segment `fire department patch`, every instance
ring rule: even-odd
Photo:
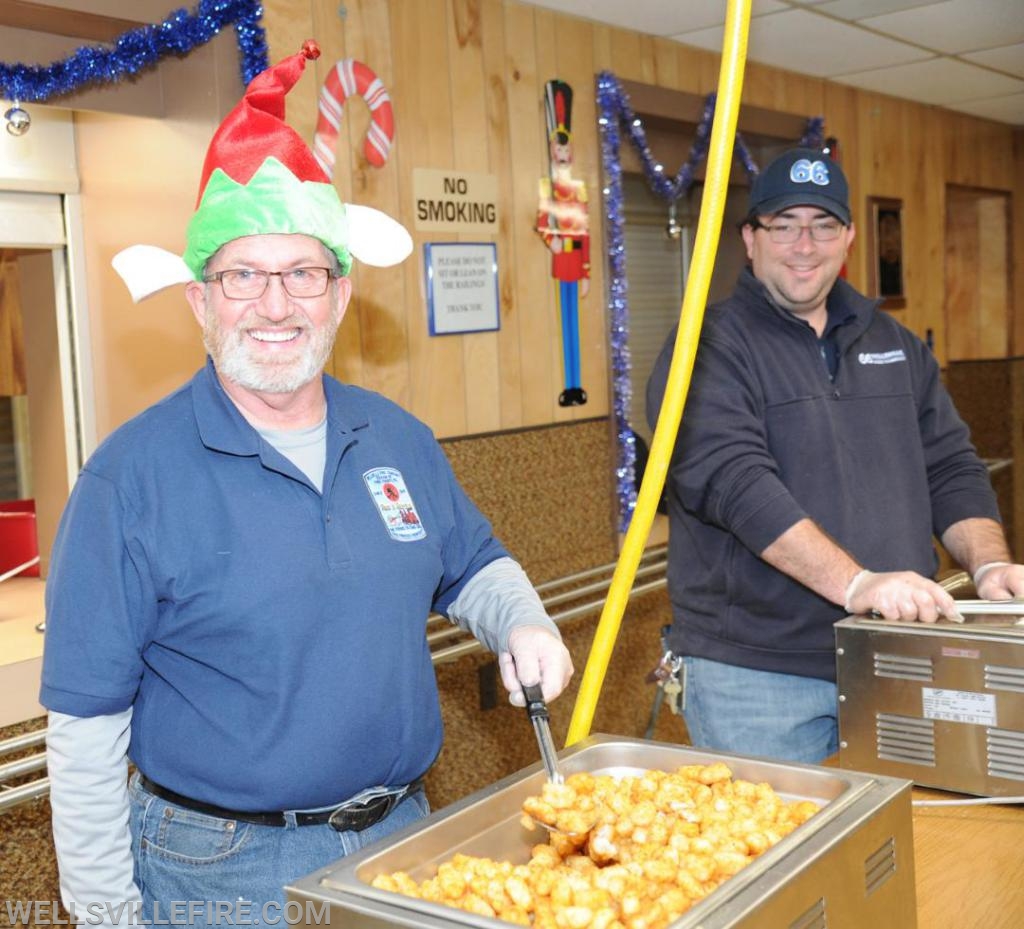
[[[394,468],[382,467],[369,470],[362,475],[372,499],[391,537],[398,541],[413,541],[425,538],[426,531],[422,524],[401,472]]]

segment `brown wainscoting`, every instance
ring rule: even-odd
[[[617,548],[614,519],[614,458],[613,441],[607,416],[570,423],[448,440],[441,442],[455,473],[467,493],[490,520],[496,534],[536,583],[616,560]]]

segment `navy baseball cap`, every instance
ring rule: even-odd
[[[850,225],[850,216],[848,183],[840,166],[821,150],[809,148],[797,148],[786,152],[779,156],[757,175],[750,189],[748,217],[774,214],[792,206],[816,206],[832,214],[845,225]]]

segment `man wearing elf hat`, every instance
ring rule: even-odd
[[[670,534],[668,579],[674,619],[667,644],[682,659],[686,723],[693,745],[803,762],[819,762],[838,750],[834,623],[850,613],[877,613],[887,619],[925,623],[960,619],[954,598],[932,579],[939,566],[934,536],[973,577],[979,597],[1002,600],[1024,594],[1024,566],[1012,564],[990,479],[941,380],[938,363],[924,342],[839,277],[855,235],[847,182],[839,164],[819,150],[799,148],[782,153],[755,178],[741,232],[749,261],[730,297],[707,312],[668,483]],[[648,416],[653,422],[662,403],[675,334],[671,333],[648,383]]]
[[[82,470],[61,522],[47,587],[47,633],[41,699],[49,711],[48,760],[62,899],[93,924],[173,918],[171,902],[189,906],[186,922],[204,926],[216,914],[260,920],[263,906],[281,905],[284,885],[426,814],[422,778],[440,751],[443,728],[424,622],[432,609],[472,632],[495,653],[512,702],[523,706],[521,684],[541,684],[546,699],[557,697],[572,675],[571,659],[531,585],[459,486],[430,430],[391,402],[322,374],[349,298],[352,255],[373,264],[394,264],[412,249],[406,230],[381,214],[343,204],[303,141],[284,122],[284,97],[318,49],[311,44],[256,78],[212,140],[183,258],[140,245],[114,260],[136,299],[182,281],[210,358],[192,381],[109,436]],[[127,758],[138,768],[127,783]]]

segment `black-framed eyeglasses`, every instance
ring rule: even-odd
[[[229,269],[213,273],[203,279],[205,283],[219,282],[225,297],[232,299],[255,299],[261,297],[268,287],[270,277],[275,276],[279,277],[285,290],[290,296],[300,298],[309,298],[321,296],[326,292],[328,283],[333,275],[331,269],[324,267],[301,267],[280,271],[247,268]]]
[[[765,224],[755,218],[750,221],[751,228],[766,230],[771,241],[776,244],[794,244],[801,238],[804,229],[808,229],[812,240],[818,242],[835,241],[846,226],[837,219],[827,218],[816,220],[809,224],[803,225],[787,221],[782,221]]]

